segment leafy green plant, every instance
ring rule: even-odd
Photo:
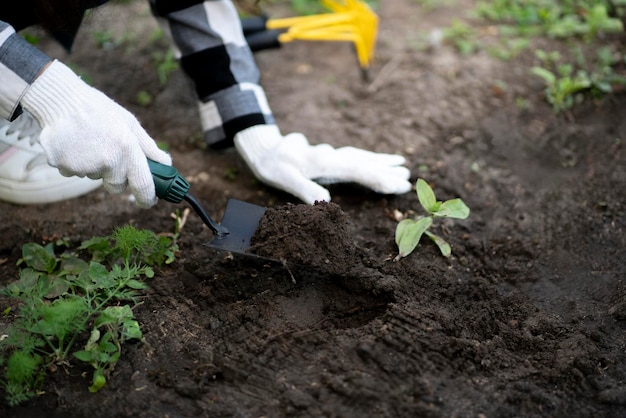
[[[123,344],[130,340],[140,340],[144,337],[131,309],[127,304],[122,306],[107,306],[96,319],[88,341],[82,350],[72,353],[76,358],[92,365],[95,369],[92,380],[92,384],[89,388],[90,392],[97,392],[106,384],[107,376],[113,369],[121,354]]]
[[[579,71],[573,75],[573,67],[568,64],[563,64],[558,66],[556,74],[545,68],[536,66],[531,68],[531,73],[543,79],[546,85],[545,92],[547,101],[551,104],[556,111],[560,111],[568,109],[573,106],[576,94],[587,89],[592,85],[588,75],[583,70]]]
[[[557,52],[546,52],[542,50],[536,50],[536,56],[542,61],[542,66],[533,66],[530,73],[541,78],[546,85],[545,92],[547,100],[557,112],[569,109],[575,104],[578,97],[582,100],[581,93],[590,92],[592,96],[598,96],[612,92],[615,85],[626,85],[626,79],[614,72],[612,66],[616,63],[613,53],[607,46],[598,50],[590,72],[579,67],[585,66],[584,57],[579,57],[576,71],[574,64],[560,63],[561,55]]]
[[[451,254],[451,246],[441,237],[428,230],[432,225],[435,218],[447,217],[458,219],[465,219],[469,216],[470,210],[464,202],[459,198],[452,199],[444,201],[438,201],[435,196],[434,192],[428,183],[422,179],[418,179],[416,183],[416,190],[419,202],[428,215],[404,219],[399,222],[396,228],[395,235],[395,239],[399,252],[393,261],[397,261],[413,252],[423,235],[428,236],[438,247],[443,255],[448,258]]]
[[[453,44],[460,53],[466,55],[474,53],[478,48],[478,44],[475,39],[475,32],[473,28],[467,24],[457,19],[455,19],[448,28],[444,29],[444,39]]]
[[[41,389],[47,370],[69,364],[72,358],[91,364],[95,368],[90,389],[93,393],[101,388],[120,357],[124,343],[131,340],[141,340],[142,334],[132,310],[139,303],[138,298],[147,287],[143,280],[154,276],[153,267],[172,262],[178,248],[176,244],[179,228],[179,224],[173,237],[159,236],[148,230],[139,230],[129,225],[118,228],[109,236],[92,238],[85,241],[74,251],[68,249],[57,255],[55,243],[46,244],[28,243],[22,247],[22,257],[17,264],[22,266],[19,280],[1,289],[2,293],[12,298],[19,307],[11,323],[0,341],[0,384],[10,405],[16,405],[36,395]],[[76,346],[89,329],[90,335],[83,349],[77,351]],[[5,313],[10,314],[14,310],[6,308]]]

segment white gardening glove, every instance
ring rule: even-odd
[[[296,196],[306,203],[312,204],[316,201],[330,201],[330,193],[318,183],[326,184],[342,182],[351,182],[358,183],[382,194],[401,194],[411,190],[411,184],[408,180],[410,175],[409,170],[401,165],[406,161],[401,155],[375,153],[352,147],[334,148],[328,144],[310,145],[305,136],[299,133],[293,133],[283,137],[276,125],[256,125],[236,134],[234,141],[236,148],[258,179],[269,185],[285,191]]]
[[[85,83],[70,69],[59,61],[54,61],[35,81],[26,92],[21,102],[22,106],[33,114],[42,128],[39,140],[50,165],[57,167],[64,176],[86,176],[92,179],[102,178],[105,188],[113,194],[121,193],[129,186],[138,206],[149,207],[156,203],[155,186],[146,158],[171,166],[171,157],[160,149],[132,114],[101,92]]]

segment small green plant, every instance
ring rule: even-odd
[[[444,29],[444,39],[449,42],[452,43],[461,54],[468,55],[474,53],[478,48],[478,44],[475,38],[475,30],[467,24],[455,18],[452,22],[450,27]]]
[[[92,36],[99,48],[104,49],[112,49],[119,45],[120,41],[115,38],[113,34],[109,31],[93,31]]]
[[[92,379],[92,383],[89,389],[93,394],[98,391],[106,384],[107,376],[112,370],[120,357],[123,343],[130,340],[141,340],[143,336],[139,325],[129,305],[121,306],[107,306],[96,319],[88,341],[82,350],[72,353],[76,358],[93,366],[95,370]]]
[[[159,51],[154,53],[153,57],[156,67],[158,77],[161,85],[165,85],[169,78],[170,74],[178,69],[178,62],[176,59],[172,50],[168,49],[165,53]]]
[[[610,48],[604,47],[598,50],[589,72],[582,68],[574,69],[585,65],[584,57],[579,57],[577,66],[566,63],[560,63],[561,55],[557,52],[546,52],[538,49],[535,53],[536,57],[541,61],[541,65],[532,67],[530,73],[541,78],[546,85],[545,89],[546,99],[557,112],[572,108],[577,100],[582,100],[581,94],[587,92],[596,97],[612,92],[615,85],[626,85],[626,78],[612,71],[616,61]],[[581,55],[574,49],[574,54]]]
[[[572,108],[577,94],[591,87],[591,81],[586,73],[581,70],[573,74],[573,67],[568,64],[562,64],[557,67],[557,73],[553,72],[545,68],[536,66],[531,68],[531,73],[543,79],[546,86],[545,91],[546,99],[553,107],[556,112]]]
[[[224,174],[224,178],[230,181],[236,181],[239,176],[239,170],[235,167],[230,167],[225,170]]]
[[[33,45],[39,45],[41,41],[41,38],[37,35],[26,30],[22,32],[21,33],[22,37],[29,43]]]
[[[418,179],[416,185],[416,190],[419,202],[428,214],[427,216],[420,216],[413,219],[409,218],[401,220],[396,227],[395,235],[395,239],[399,252],[393,261],[397,261],[413,252],[423,235],[428,236],[438,247],[443,255],[448,258],[451,254],[451,246],[441,237],[429,231],[430,228],[435,218],[446,217],[458,219],[465,219],[469,216],[470,210],[464,202],[459,198],[452,199],[444,201],[437,201],[434,192],[428,183],[422,179]]]
[[[147,107],[152,104],[153,100],[152,96],[149,92],[145,90],[140,90],[136,95],[135,99],[138,104],[143,107]]]
[[[95,369],[89,391],[96,392],[103,386],[121,355],[123,344],[129,340],[142,340],[142,334],[132,310],[139,303],[137,299],[147,287],[142,278],[154,277],[153,267],[172,262],[177,249],[176,240],[180,228],[178,216],[174,237],[159,236],[148,230],[139,230],[129,225],[118,228],[109,236],[92,238],[85,241],[74,251],[67,249],[60,254],[56,254],[55,242],[44,245],[29,242],[22,247],[22,257],[17,264],[22,266],[19,280],[1,289],[2,293],[12,298],[18,307],[11,323],[0,340],[0,384],[10,405],[16,405],[36,395],[41,390],[46,372],[59,366],[66,366],[74,358],[92,365]],[[77,343],[89,329],[89,337],[83,349],[76,350]],[[5,310],[5,316],[13,313],[10,307]]]

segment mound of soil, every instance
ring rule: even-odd
[[[348,217],[337,204],[326,202],[317,202],[313,205],[296,205],[290,204],[280,207],[267,209],[251,241],[250,251],[260,256],[284,261],[286,263],[321,268],[325,268],[329,274],[345,275],[362,262],[352,236],[354,228]]]

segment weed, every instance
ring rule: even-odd
[[[138,104],[143,107],[147,107],[153,103],[153,98],[151,94],[147,91],[145,90],[140,90],[136,95],[135,99]]]
[[[175,58],[172,50],[168,49],[165,53],[158,51],[153,54],[153,58],[156,65],[157,73],[161,85],[165,85],[167,82],[171,73],[175,71],[179,68],[178,62]]]
[[[557,112],[569,109],[578,101],[582,101],[582,92],[590,92],[592,96],[598,96],[612,92],[614,85],[626,85],[626,78],[614,73],[613,67],[615,60],[609,47],[599,49],[589,72],[581,68],[575,69],[574,64],[560,63],[561,55],[555,52],[547,53],[541,50],[536,51],[536,55],[542,62],[542,66],[535,66],[531,68],[531,73],[544,81],[546,98]],[[577,67],[584,65],[584,60],[582,53],[578,53],[580,63]]]
[[[236,181],[239,175],[239,170],[235,167],[230,167],[225,170],[224,174],[224,178],[230,181]]]
[[[451,246],[441,237],[429,231],[435,218],[446,217],[460,219],[465,219],[469,216],[470,210],[463,201],[459,198],[443,201],[437,201],[434,192],[428,183],[422,179],[418,179],[416,185],[416,190],[419,202],[428,214],[427,216],[421,216],[413,219],[409,218],[401,220],[396,227],[395,235],[395,239],[399,252],[393,261],[397,261],[413,252],[423,235],[428,236],[438,247],[441,253],[446,257],[451,256]]]
[[[123,344],[130,340],[141,340],[142,334],[132,310],[139,303],[138,298],[147,287],[142,278],[154,277],[153,267],[172,262],[177,249],[176,240],[179,230],[177,217],[177,229],[173,237],[159,236],[148,230],[139,230],[131,226],[118,227],[110,236],[92,238],[85,241],[74,251],[68,249],[57,255],[54,242],[47,244],[27,243],[22,248],[22,257],[18,262],[21,267],[19,280],[2,289],[2,293],[13,298],[19,307],[13,321],[0,340],[0,384],[10,405],[16,405],[36,395],[41,390],[46,371],[59,365],[68,365],[72,357],[94,366],[94,370],[90,391],[95,392],[101,388],[120,357]],[[76,351],[76,343],[89,330],[90,335],[83,349]],[[5,315],[14,311],[10,308],[5,309]]]
[[[115,38],[113,34],[109,31],[95,31],[91,34],[99,48],[104,49],[112,49],[119,45],[120,41]]]
[[[454,19],[450,27],[444,29],[444,39],[453,44],[460,53],[467,55],[474,53],[478,49],[478,45],[474,38],[475,36],[474,28],[459,20]]]
[[[21,34],[24,39],[29,43],[33,45],[39,45],[41,41],[41,38],[36,34],[32,33],[27,30],[26,30],[21,33]]]

